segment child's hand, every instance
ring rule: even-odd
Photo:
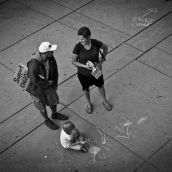
[[[85,141],[80,141],[81,144],[85,144],[87,142]]]

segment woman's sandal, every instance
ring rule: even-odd
[[[90,114],[93,112],[93,105],[91,103],[90,106],[88,105],[87,104],[86,111],[89,115]]]
[[[112,109],[112,105],[109,103],[108,102],[106,103],[103,102],[103,104],[106,109],[106,110],[111,111]]]

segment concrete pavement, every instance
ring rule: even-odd
[[[0,0],[0,113],[0,171],[5,172],[41,171],[50,172],[146,172],[171,172],[172,166],[172,72],[172,1],[157,0],[55,0]],[[60,129],[56,131],[52,131],[45,126],[43,119],[39,113],[34,107],[29,95],[25,92],[23,92],[11,81],[13,74],[19,63],[26,64],[32,54],[37,51],[39,44],[43,41],[48,41],[58,44],[58,48],[54,55],[57,59],[60,74],[58,92],[61,100],[57,110],[69,116],[70,120],[74,122],[79,129],[88,136],[91,144],[99,148],[100,152],[96,154],[89,152],[85,154],[78,152],[64,150],[61,146],[59,140]],[[85,100],[78,80],[76,74],[76,69],[71,63],[71,55],[73,47],[78,40],[77,35],[77,29],[82,26],[88,26],[92,32],[92,37],[101,40],[107,44],[109,48],[107,60],[104,64],[103,68],[107,98],[113,105],[113,110],[109,112],[103,107],[98,93],[95,87],[91,87],[91,98],[95,108],[93,114],[89,115],[85,112]],[[62,122],[54,120],[58,125],[62,125]]]

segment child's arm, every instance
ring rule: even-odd
[[[85,144],[86,141],[78,141],[74,143],[69,144],[72,146],[74,146],[79,144],[83,145],[81,144]]]

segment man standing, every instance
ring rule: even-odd
[[[57,112],[57,105],[59,102],[59,98],[56,91],[58,84],[58,70],[56,61],[52,53],[56,50],[57,46],[56,44],[52,44],[48,42],[42,42],[39,47],[39,53],[34,54],[31,59],[27,64],[28,68],[28,73],[30,80],[27,90],[31,95],[32,99],[33,97],[35,107],[38,109],[45,120],[45,124],[51,129],[55,130],[59,128],[48,116],[46,108],[46,106],[49,106],[52,111],[52,115],[51,118],[53,119],[66,120],[69,118],[68,117],[64,115]]]

